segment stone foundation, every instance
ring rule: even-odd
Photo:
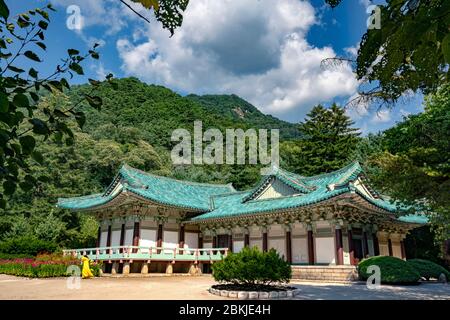
[[[292,266],[292,280],[316,281],[337,282],[349,282],[358,280],[358,275],[355,266]]]

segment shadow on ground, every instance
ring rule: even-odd
[[[369,289],[365,283],[358,283],[345,285],[339,284],[307,284],[295,283],[292,285],[301,291],[294,299],[301,300],[305,299],[312,300],[326,300],[330,299],[337,300],[412,300],[416,299],[425,300],[450,300],[450,285],[439,283],[423,283],[413,286],[401,286],[383,285],[378,289]]]

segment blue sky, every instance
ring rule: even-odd
[[[134,76],[146,82],[163,85],[184,95],[188,93],[207,94],[234,93],[249,101],[262,111],[292,122],[302,121],[306,113],[318,102],[329,106],[333,101],[344,105],[356,92],[358,84],[350,68],[344,66],[333,70],[321,68],[320,63],[323,59],[337,55],[352,57],[366,28],[368,0],[344,0],[341,5],[333,10],[324,5],[323,0],[192,0],[186,12],[183,25],[172,38],[153,18],[153,14],[136,4],[130,4],[137,10],[152,20],[149,25],[116,0],[51,0],[57,12],[52,13],[46,42],[47,52],[35,50],[44,60],[39,67],[43,74],[51,73],[68,48],[74,48],[85,51],[96,42],[100,43],[100,60],[91,60],[84,63],[85,76],[76,76],[71,83],[84,83],[89,78],[102,79],[109,71],[116,77]],[[392,110],[369,108],[349,108],[348,113],[365,134],[389,128],[407,114],[421,112],[423,96],[417,95],[404,99]],[[25,1],[7,1],[13,15],[35,7],[44,6],[48,1],[33,0]],[[82,28],[72,30],[67,27],[67,22],[73,11],[67,12],[71,5],[75,5],[80,9]]]

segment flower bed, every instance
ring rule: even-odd
[[[68,273],[67,269],[71,265],[79,266],[81,275],[81,266],[79,260],[66,259],[56,260],[43,260],[41,256],[36,258],[8,259],[0,260],[0,274],[6,274],[10,275],[34,278],[64,277],[73,275],[72,273]],[[91,266],[94,276],[99,276],[101,272],[101,265],[94,262]]]

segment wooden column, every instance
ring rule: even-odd
[[[369,254],[368,241],[367,232],[365,231],[363,231],[363,243],[364,253],[364,257],[362,258],[366,258]]]
[[[351,228],[350,230],[349,228],[347,232],[348,244],[349,249],[350,263],[351,265],[355,265],[354,247],[353,240],[353,236]]]
[[[217,235],[214,235],[212,239],[212,247],[213,249],[217,247]],[[216,252],[215,250],[212,251],[214,255]]]
[[[125,223],[123,223],[121,227],[120,240],[120,244],[118,245],[123,246],[124,246],[125,234]],[[124,252],[123,251],[122,247],[120,250],[120,253]]]
[[[403,240],[400,241],[401,251],[401,255],[402,259],[406,259],[406,254],[404,242]]]
[[[308,230],[307,233],[308,251],[308,258],[310,266],[315,264],[314,253],[314,243],[313,232],[312,230]]]
[[[228,236],[228,247],[230,252],[233,252],[233,239],[232,234],[231,232]]]
[[[111,246],[111,232],[112,234],[111,230],[112,226],[110,224],[108,227],[107,235],[107,239],[106,246],[109,247]],[[110,249],[109,252],[111,252]]]
[[[267,231],[264,231],[263,234],[263,251],[266,252],[268,251],[268,236]]]
[[[249,247],[250,243],[249,244],[250,240],[249,233],[245,233],[244,238],[244,245],[245,247]]]
[[[162,247],[163,245],[163,224],[159,223],[161,224],[158,224],[157,234],[156,245],[158,247]],[[159,248],[157,251],[158,255],[159,254],[161,250]]]
[[[287,231],[286,232],[286,259],[289,264],[292,264],[292,244],[291,231],[289,230]]]
[[[379,256],[380,254],[379,248],[379,244],[377,234],[375,231],[372,235],[373,239],[374,253],[375,256]]]
[[[388,244],[389,256],[393,256],[392,242],[391,239],[388,239]]]
[[[97,233],[97,237],[96,246],[97,248],[100,247],[101,233],[101,226],[99,226],[98,229]]]
[[[110,224],[108,227],[107,235],[107,239],[106,246],[109,247],[111,246],[111,232],[112,234],[111,230],[112,226]]]
[[[343,265],[343,248],[342,231],[340,227],[340,226],[336,228],[335,229],[335,233],[336,253],[336,264],[339,265]]]
[[[198,234],[198,248],[201,249],[203,248],[203,235],[200,231]]]
[[[184,225],[180,225],[179,236],[179,248],[184,248],[185,240],[185,227]]]
[[[139,246],[140,232],[140,222],[136,222],[134,223],[133,234],[133,246]],[[133,249],[132,252],[135,253],[137,252],[137,249]]]

